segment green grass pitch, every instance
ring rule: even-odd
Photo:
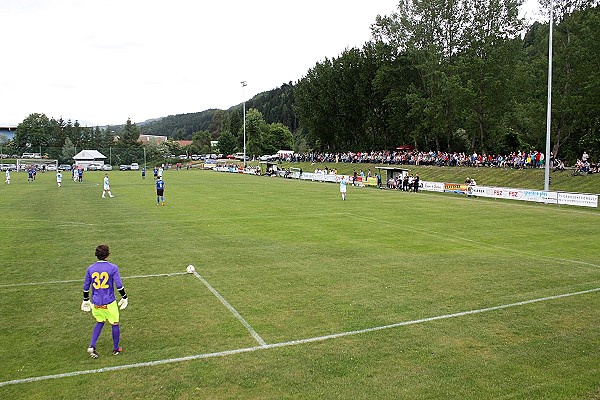
[[[143,181],[137,172],[109,172],[114,198],[101,199],[103,172],[88,172],[80,185],[65,177],[61,190],[56,187],[55,174],[39,174],[35,183],[28,183],[25,173],[13,173],[11,185],[0,186],[0,397],[5,399],[162,398],[185,399],[264,398],[287,399],[599,399],[600,393],[600,214],[599,210],[470,198],[450,194],[408,193],[349,187],[347,202],[341,201],[338,185],[194,170],[165,172],[165,207],[157,206],[151,177]],[[91,360],[86,353],[93,325],[92,316],[79,311],[84,271],[94,260],[94,248],[104,242],[111,247],[111,261],[119,265],[131,303],[121,314],[123,355],[112,357],[110,329],[105,327],[98,344],[99,359]],[[184,273],[187,264],[194,264],[197,271],[266,343],[263,347],[245,326],[196,276]]]

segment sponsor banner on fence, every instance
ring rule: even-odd
[[[467,187],[461,184],[437,183],[437,185],[443,185],[443,191],[464,194],[468,193],[473,196],[504,199],[544,203],[548,204],[571,205],[575,206],[598,207],[598,194],[587,194],[536,190],[498,187],[491,187],[481,186]],[[428,190],[424,186],[423,190]],[[433,184],[429,181],[428,184]]]
[[[445,188],[444,184],[439,182],[438,182],[419,181],[419,186],[421,190],[439,192],[444,192]]]
[[[546,203],[557,203],[557,192],[520,189],[496,187],[475,186],[471,190],[471,195],[482,197],[497,198],[515,200],[528,201]]]
[[[300,178],[304,180],[318,181],[325,182],[338,182],[341,176],[339,176],[334,174],[314,173],[303,172]]]
[[[444,192],[450,192],[460,194],[466,194],[467,186],[463,184],[451,183],[443,183],[444,187]]]
[[[570,193],[562,192],[558,192],[558,203],[570,205],[591,207],[598,208],[598,195],[592,194]]]

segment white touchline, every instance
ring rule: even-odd
[[[17,283],[11,284],[0,284],[0,288],[16,287],[21,286],[47,285],[50,284],[63,284],[68,283],[83,282],[83,279],[78,279],[76,280],[50,281],[44,282]],[[187,272],[177,272],[173,273],[153,274],[146,275],[142,275],[132,276],[123,277],[124,280],[129,279],[148,278],[153,277],[165,277],[181,275],[187,275]]]
[[[600,291],[600,287],[592,289],[576,292],[551,296],[491,307],[425,318],[358,330],[303,339],[257,346],[189,356],[123,365],[87,370],[76,371],[52,375],[40,376],[0,382],[0,387],[25,383],[29,383],[53,379],[65,378],[77,376],[145,367],[195,360],[221,357],[243,353],[253,352],[259,350],[286,347],[338,338],[348,336],[355,335],[393,328],[458,317],[492,311],[513,307],[526,305],[539,302],[558,299],[573,296],[587,294]]]
[[[266,343],[260,336],[244,318],[219,294],[197,271],[194,271],[194,275],[219,299],[222,303],[246,328],[251,334],[258,343],[262,346],[266,346]]]

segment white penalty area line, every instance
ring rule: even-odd
[[[78,279],[76,280],[48,281],[44,282],[15,283],[13,284],[0,284],[0,288],[4,288],[24,286],[48,285],[53,284],[62,284],[79,282],[83,282],[83,279]],[[122,280],[133,279],[145,278],[160,277],[167,277],[181,275],[187,275],[187,272],[175,272],[173,273],[154,274],[144,275],[140,275],[123,277]]]
[[[204,279],[197,271],[194,271],[194,275],[209,289],[234,316],[239,320],[250,333],[257,342],[263,347],[267,345],[265,341],[261,337],[243,317],[239,314],[235,308],[228,303],[227,300],[220,295],[217,290],[212,287],[209,282]]]
[[[42,381],[46,380],[64,378],[107,372],[177,363],[188,361],[221,357],[266,349],[287,347],[339,338],[349,336],[356,335],[405,326],[464,316],[498,310],[568,297],[592,293],[600,291],[600,287],[592,289],[576,292],[551,296],[491,307],[425,318],[358,330],[303,339],[223,351],[146,362],[136,363],[96,369],[84,370],[58,374],[26,378],[0,382],[0,387],[12,385]]]

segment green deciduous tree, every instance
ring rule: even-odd
[[[211,148],[210,144],[211,140],[211,133],[208,131],[198,131],[193,134],[192,139],[192,146],[191,150],[194,155],[199,153],[203,154],[210,153]]]
[[[246,114],[246,132],[247,154],[253,156],[259,156],[263,154],[263,145],[264,139],[268,131],[267,125],[261,112],[251,107]],[[243,150],[243,142],[239,148]]]
[[[228,155],[232,154],[236,151],[237,141],[235,136],[229,131],[225,131],[220,135],[218,143],[218,148],[221,153]]]
[[[46,148],[49,144],[51,140],[52,125],[49,118],[45,114],[33,113],[24,119],[17,127],[14,140],[17,148],[21,151],[28,149],[36,150],[40,148]]]

